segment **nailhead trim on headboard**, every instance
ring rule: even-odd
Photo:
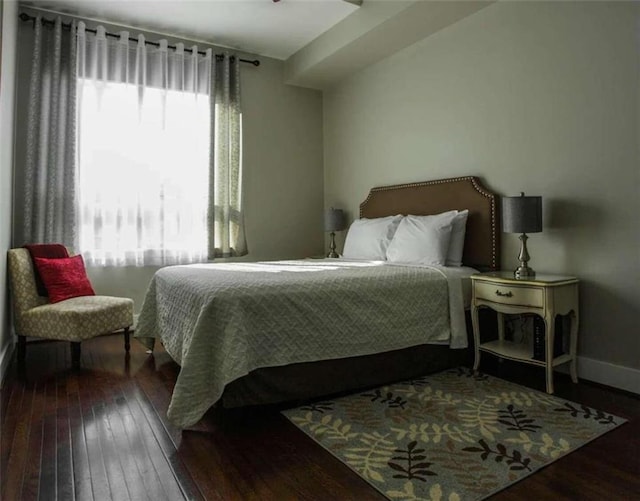
[[[403,184],[377,187],[371,189],[367,197],[360,205],[360,211],[359,216],[362,218],[363,208],[367,203],[375,192],[385,191],[424,186],[442,184],[465,181],[469,181],[477,192],[490,200],[491,208],[491,230],[492,260],[491,265],[494,270],[498,270],[497,255],[497,225],[496,202],[496,195],[488,191],[480,184],[478,179],[474,176],[464,176],[462,177],[450,178],[444,179]]]

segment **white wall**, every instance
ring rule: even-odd
[[[465,175],[480,175],[489,187],[502,195],[517,195],[520,191],[544,197],[544,233],[530,235],[531,267],[541,272],[575,274],[581,279],[581,314],[579,355],[631,368],[640,369],[640,339],[638,325],[640,310],[640,168],[638,110],[640,4],[628,2],[499,2],[346,79],[324,95],[325,206],[344,207],[357,216],[358,205],[373,186]],[[514,269],[519,244],[515,235],[504,235],[502,266]]]
[[[12,203],[14,132],[14,124],[17,26],[17,2],[2,0],[1,38],[2,42],[1,63],[0,98],[0,251],[1,255],[0,260],[0,385],[10,360],[13,346],[12,331],[10,324],[7,276],[6,251],[11,247]]]
[[[318,91],[283,85],[283,62],[260,56],[261,66],[243,65],[241,71],[242,92],[245,188],[244,192],[246,230],[249,252],[242,260],[267,260],[310,256],[322,253],[324,238],[322,223],[323,199],[322,94]],[[157,267],[133,268],[90,268],[88,272],[97,293],[134,298],[136,312],[141,308],[147,286]],[[20,23],[19,32],[20,41],[18,106],[27,108],[31,45],[30,40],[32,31],[30,23]],[[21,184],[24,161],[26,133],[26,117],[19,115],[17,123],[17,157],[16,184]],[[22,245],[19,231],[21,194],[16,191],[16,243]],[[147,39],[156,40],[162,38],[175,39],[145,32]],[[118,27],[104,24],[111,31],[118,31]]]

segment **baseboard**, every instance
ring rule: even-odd
[[[10,365],[12,358],[15,344],[11,339],[5,346],[0,354],[0,389],[3,387],[6,373]]]
[[[636,394],[640,394],[640,370],[593,359],[579,356],[577,361],[578,377],[587,380],[631,392]]]

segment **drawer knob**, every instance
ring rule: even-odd
[[[495,292],[497,296],[504,297],[512,297],[513,295],[514,294],[510,291],[509,291],[505,293],[500,291],[501,290],[496,290]]]

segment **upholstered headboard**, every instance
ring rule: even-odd
[[[461,177],[372,188],[366,200],[360,206],[360,217],[373,218],[398,214],[429,215],[451,210],[469,210],[469,216],[467,221],[465,243],[463,257],[463,264],[483,271],[496,270],[500,264],[499,254],[500,244],[499,239],[500,231],[498,217],[498,196],[484,188],[476,176]]]

